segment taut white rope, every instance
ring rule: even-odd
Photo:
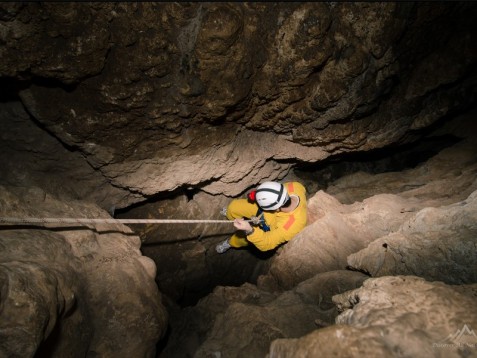
[[[40,218],[26,217],[22,218],[12,217],[0,217],[0,223],[11,224],[40,224],[44,223],[63,224],[103,224],[108,223],[115,224],[119,223],[126,224],[181,224],[204,223],[215,223],[228,224],[233,223],[233,221],[225,220],[207,220],[173,219],[118,219],[110,218],[112,219],[104,218],[95,219],[87,218]]]

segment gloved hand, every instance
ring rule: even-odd
[[[245,221],[242,217],[242,219],[235,219],[234,222],[234,226],[236,229],[246,231],[244,232],[249,233],[253,231],[253,229],[249,222]]]

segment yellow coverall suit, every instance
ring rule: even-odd
[[[246,237],[246,239],[235,234],[230,238],[229,242],[231,246],[237,248],[246,246],[252,243],[261,251],[266,251],[274,249],[281,244],[290,240],[306,226],[307,214],[306,191],[305,187],[298,182],[288,182],[284,184],[290,196],[298,196],[300,200],[298,207],[290,213],[278,211],[263,211],[264,215],[265,223],[270,227],[270,231],[265,231],[254,225],[254,232]],[[236,199],[231,201],[227,208],[227,219],[232,220],[239,218],[250,218],[257,215],[259,208],[256,203],[251,203],[246,199]]]

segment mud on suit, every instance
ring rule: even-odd
[[[307,214],[306,191],[305,187],[298,182],[288,182],[283,184],[287,190],[290,196],[298,196],[300,200],[298,207],[289,213],[278,211],[268,212],[263,210],[265,225],[254,226],[254,232],[245,238],[235,234],[230,238],[229,242],[232,247],[237,248],[246,246],[250,243],[254,244],[259,250],[264,251],[272,250],[281,244],[290,240],[306,226]],[[252,203],[245,199],[236,199],[231,201],[227,209],[227,219],[232,220],[239,218],[250,218],[257,215],[260,208],[256,203]]]

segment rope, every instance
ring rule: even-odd
[[[99,219],[81,218],[38,218],[26,217],[22,218],[8,217],[0,217],[0,223],[19,224],[28,224],[32,223],[39,224],[53,223],[58,224],[101,224],[108,223],[115,224],[119,223],[126,224],[180,224],[203,223],[218,223],[222,224],[226,223],[228,224],[233,223],[233,221],[225,220],[196,220],[174,219],[112,219],[103,218]]]

